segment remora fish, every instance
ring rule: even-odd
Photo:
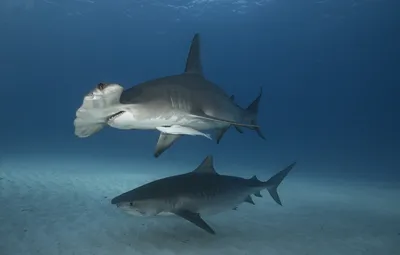
[[[208,156],[196,169],[191,172],[185,174],[168,177],[151,182],[120,195],[112,199],[111,203],[129,214],[140,216],[175,215],[183,218],[201,228],[211,234],[215,234],[215,232],[202,218],[203,215],[211,215],[237,208],[237,206],[244,202],[254,204],[251,195],[261,197],[260,191],[266,188],[277,204],[282,205],[280,198],[277,191],[278,186],[294,166],[294,162],[265,182],[258,180],[256,176],[248,179],[233,176],[221,175],[216,172],[213,166],[213,160],[212,156]]]
[[[126,90],[118,84],[110,83],[111,84],[101,83],[85,97],[81,106],[77,111],[74,122],[75,130],[75,135],[82,138],[91,136],[107,125],[119,129],[161,130],[154,154],[155,158],[159,156],[173,144],[181,135],[194,135],[209,136],[200,131],[213,129],[216,133],[217,143],[219,143],[224,134],[232,125],[242,134],[240,127],[246,127],[256,131],[261,138],[265,139],[257,123],[258,106],[262,93],[262,89],[257,97],[245,110],[235,103],[233,96],[229,96],[219,87],[204,77],[200,57],[200,39],[199,34],[195,34],[189,52],[184,73],[150,80],[137,85]]]

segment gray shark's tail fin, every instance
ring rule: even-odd
[[[200,37],[199,33],[196,33],[193,38],[192,41],[187,59],[186,63],[185,72],[186,73],[191,73],[196,74],[203,75],[202,65],[201,61],[200,52]]]
[[[264,182],[267,189],[271,196],[274,200],[277,203],[282,206],[282,203],[278,194],[277,189],[283,180],[295,165],[297,163],[295,162],[293,163],[270,178],[268,181]]]
[[[262,88],[261,86],[259,94],[255,100],[246,108],[246,112],[247,114],[246,119],[253,125],[257,125],[257,119],[259,104],[262,94]],[[260,137],[265,140],[266,139],[259,127],[252,127],[251,129],[255,130]]]
[[[82,138],[84,137],[88,137],[101,130],[106,124],[108,117],[118,112],[115,106],[119,105],[119,101],[122,91],[123,91],[123,87],[117,84],[111,84],[99,83],[93,90],[84,97],[81,107],[77,110],[76,115],[74,122],[75,131],[75,135]]]

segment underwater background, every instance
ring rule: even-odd
[[[247,0],[242,1],[212,0],[174,1],[102,0],[1,0],[0,5],[0,114],[0,226],[0,254],[154,254],[183,252],[187,254],[221,254],[222,247],[245,240],[232,254],[396,254],[400,249],[400,171],[397,163],[400,156],[400,74],[400,2],[393,0]],[[219,144],[204,138],[185,136],[157,159],[152,155],[159,135],[157,131],[126,131],[108,128],[88,138],[81,139],[74,135],[73,121],[84,96],[100,82],[115,82],[127,88],[149,79],[183,72],[191,40],[195,32],[201,35],[201,54],[205,76],[233,96],[240,106],[247,107],[263,88],[258,121],[267,140],[260,139],[255,132],[246,129],[243,135],[230,128]],[[137,219],[123,216],[112,207],[108,198],[152,179],[193,170],[208,154],[213,155],[217,172],[250,178],[254,173],[264,180],[294,160],[298,164],[281,188],[285,207],[277,208],[268,195],[257,206],[246,209],[242,212],[253,220],[246,223],[247,229],[236,230],[229,222],[241,225],[232,213],[216,229],[240,233],[235,239],[210,237],[190,225],[158,234],[157,226],[142,230],[140,245],[131,238],[119,243],[122,225],[137,224]],[[327,216],[340,222],[340,208],[345,208],[347,216],[354,201],[364,201],[376,214],[366,212],[360,204],[349,221],[360,219],[359,225],[337,230],[334,239],[326,238],[312,226],[303,239],[294,234],[308,218],[296,208],[307,207],[310,195],[322,195],[313,205],[329,201],[339,190],[335,187],[343,188],[335,202],[314,210],[311,219]],[[275,228],[260,228],[258,221],[273,221],[269,213],[283,216]],[[336,240],[349,232],[355,240],[362,234],[370,233],[368,241]],[[286,229],[275,236],[283,246],[275,247],[269,241],[277,229]],[[162,226],[186,224],[180,221],[156,223]],[[105,227],[109,232],[97,232],[96,227]],[[53,225],[51,229],[44,228],[50,218]],[[80,227],[91,232],[78,235]],[[146,177],[128,177],[131,172]],[[21,208],[27,205],[37,213]],[[188,244],[185,240],[188,236],[194,236]],[[128,178],[133,178],[137,182],[127,183]],[[169,232],[179,236],[171,239]],[[81,211],[90,212],[83,218]],[[257,228],[269,234],[259,234]],[[373,221],[382,228],[371,226]],[[289,223],[283,217],[290,215]]]

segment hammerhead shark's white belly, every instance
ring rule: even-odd
[[[222,127],[226,125],[225,123],[205,120],[192,117],[188,115],[173,115],[169,117],[161,116],[144,119],[139,120],[134,118],[130,112],[126,111],[108,123],[109,126],[119,129],[134,129],[153,130],[163,126],[167,126],[178,125],[192,128],[198,130],[206,130],[218,128]]]

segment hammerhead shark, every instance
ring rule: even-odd
[[[84,98],[81,107],[77,110],[74,122],[75,130],[75,135],[81,138],[90,136],[97,132],[107,125],[114,128],[128,130],[158,130],[160,134],[153,156],[158,157],[169,148],[183,135],[201,136],[211,139],[210,134],[204,133],[205,130],[214,130],[218,144],[230,126],[234,126],[242,134],[241,126],[256,131],[261,138],[265,139],[257,123],[257,116],[259,103],[262,93],[262,88],[256,99],[246,108],[242,108],[234,102],[234,97],[227,94],[218,86],[205,78],[200,57],[200,34],[194,34],[187,59],[184,73],[149,80],[125,90],[121,85],[114,83],[100,83],[89,93]]]

